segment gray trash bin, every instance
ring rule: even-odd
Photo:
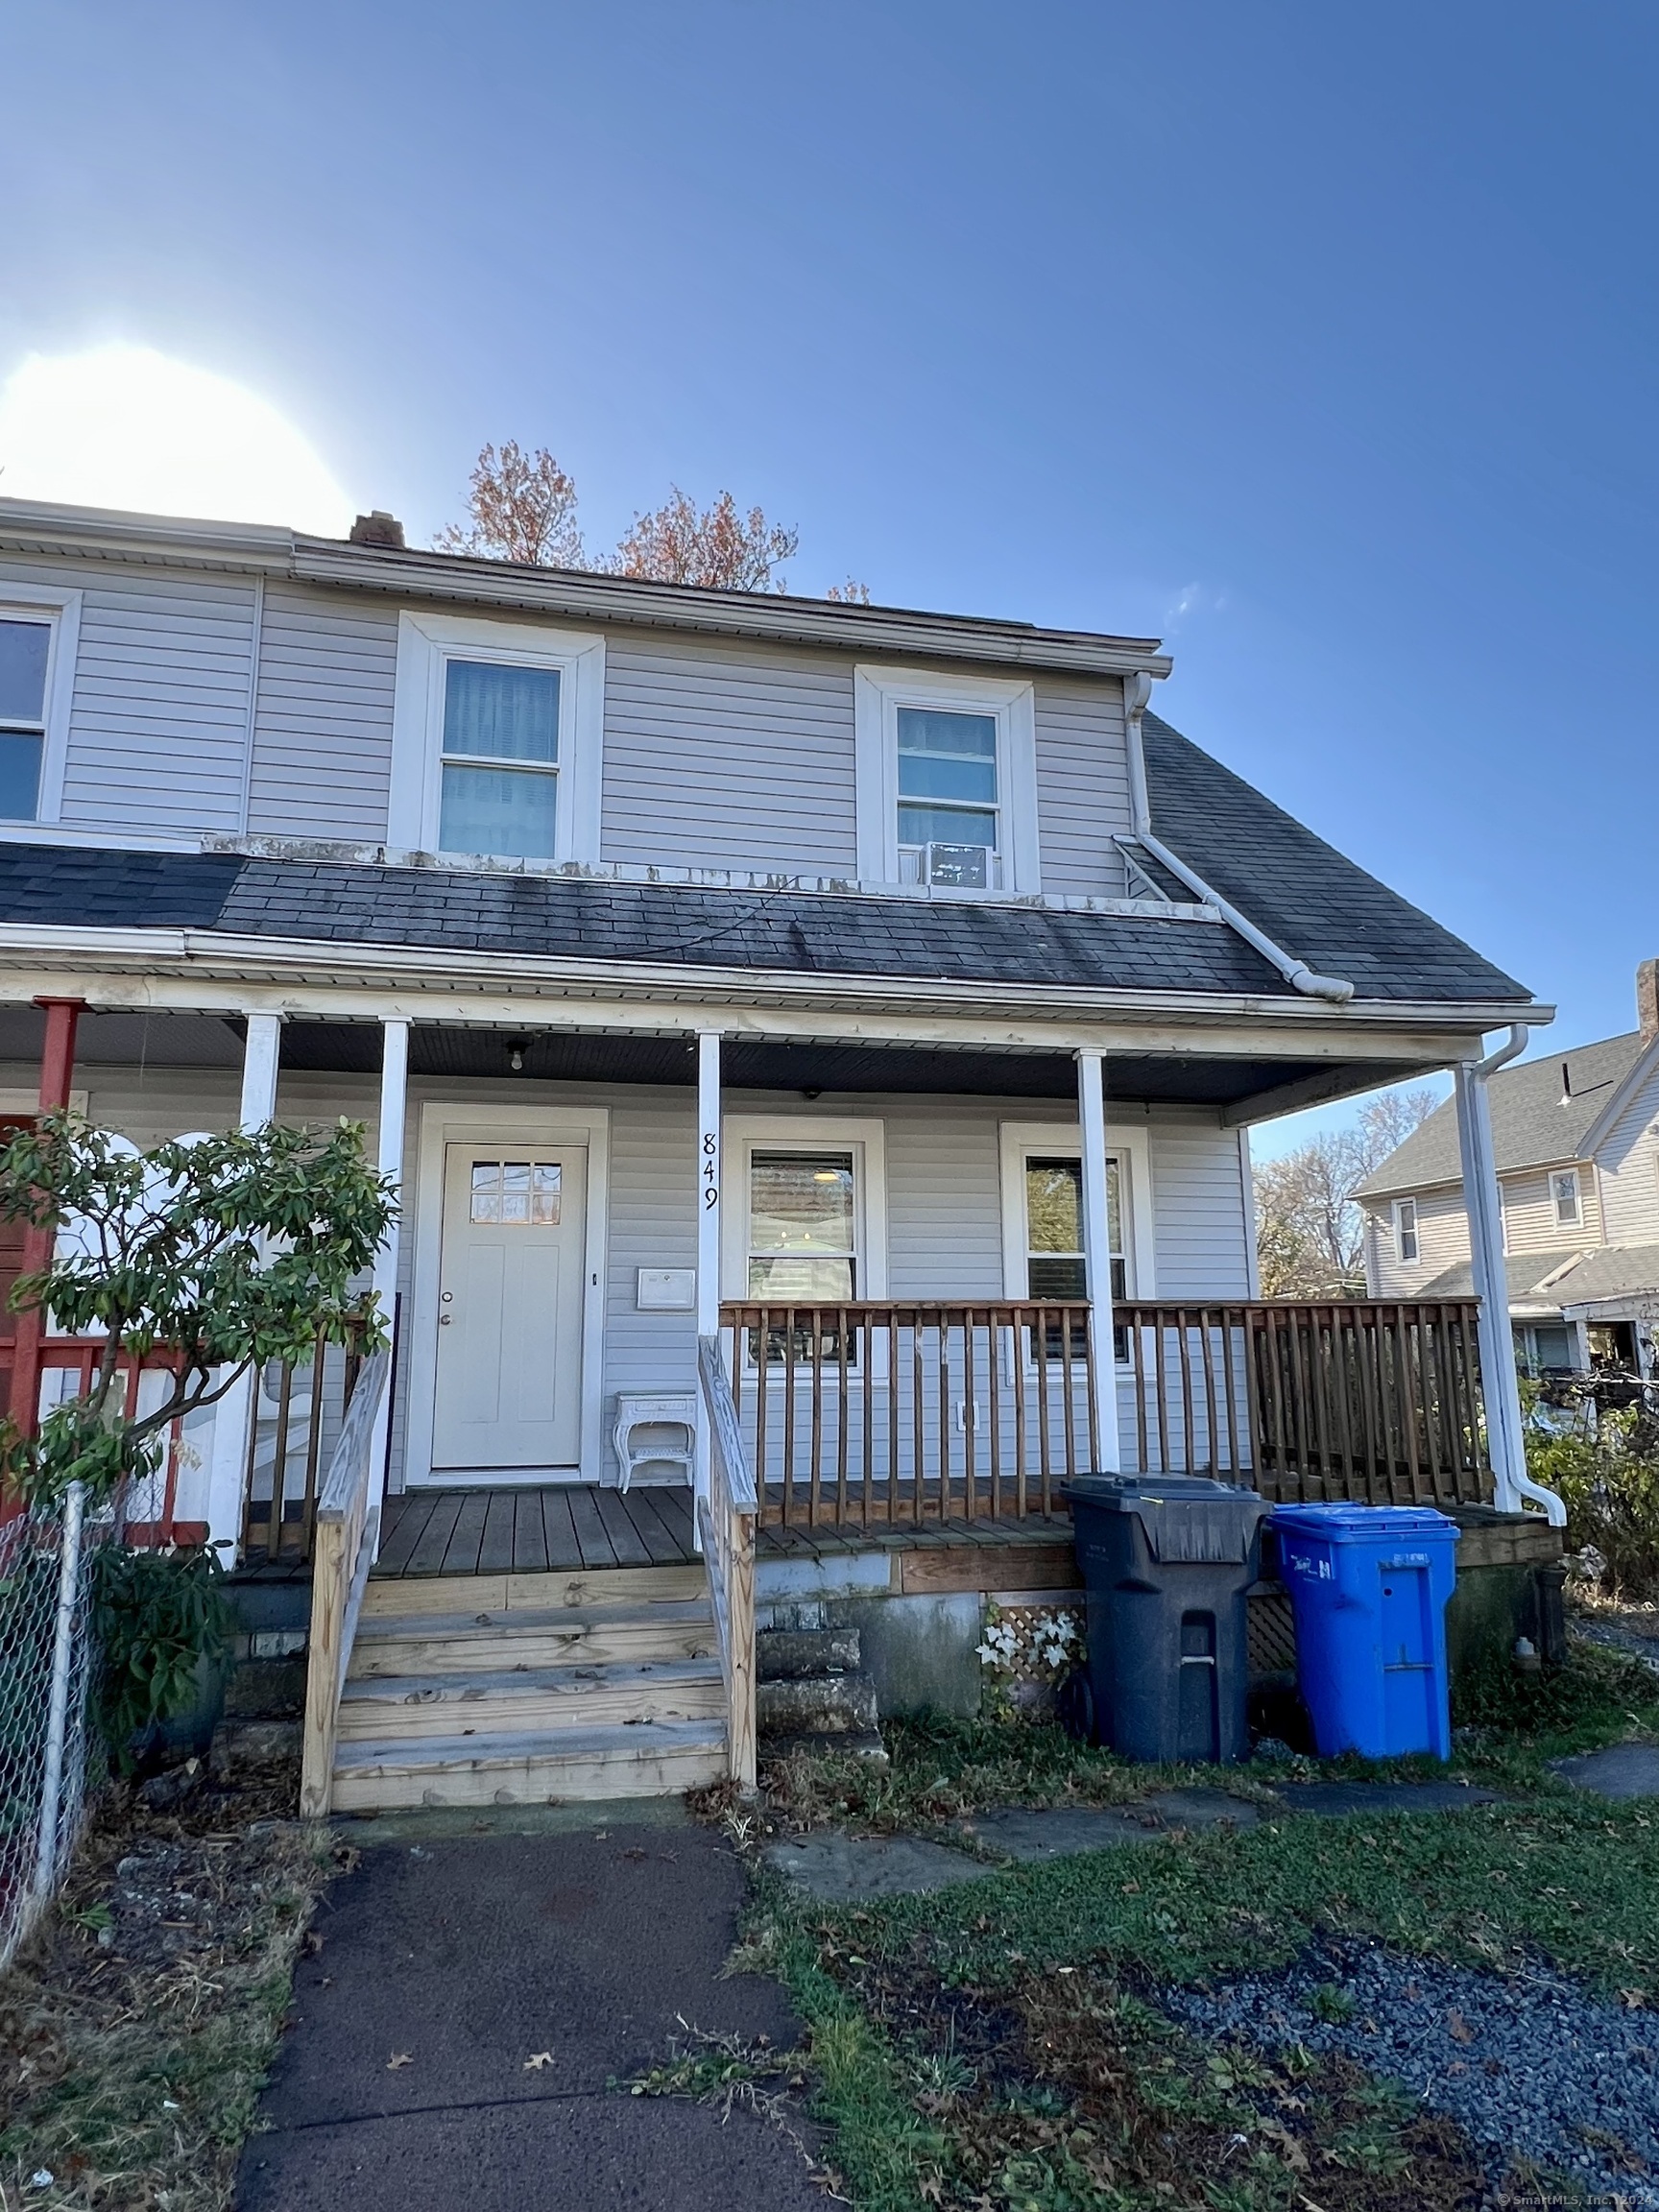
[[[1089,1696],[1078,1719],[1094,1740],[1135,1761],[1219,1763],[1240,1759],[1248,1749],[1246,1591],[1260,1576],[1261,1527],[1270,1508],[1256,1493],[1201,1477],[1078,1476],[1067,1487],[1077,1554],[1087,1592]]]

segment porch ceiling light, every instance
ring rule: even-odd
[[[508,1050],[510,1070],[519,1073],[523,1070],[525,1053],[531,1042],[528,1037],[512,1037],[506,1040]]]

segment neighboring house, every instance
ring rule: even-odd
[[[1647,961],[1637,974],[1638,1029],[1628,1034],[1503,1069],[1490,1078],[1489,1096],[1501,1198],[1507,1299],[1519,1359],[1536,1377],[1595,1373],[1647,1377],[1659,1363],[1659,963]],[[1448,1101],[1383,1162],[1357,1193],[1367,1214],[1365,1246],[1368,1288],[1375,1298],[1455,1298],[1471,1292],[1469,1222],[1463,1200],[1455,1108]]]
[[[397,1335],[340,1418],[349,1373],[270,1370],[186,1438],[143,1519],[204,1530],[255,1563],[316,1556],[307,1803],[439,1801],[670,1787],[753,1765],[754,1604],[897,1602],[864,1621],[870,1666],[888,1703],[933,1695],[903,1608],[941,1608],[970,1676],[982,1596],[1075,1582],[1060,1486],[1079,1467],[1214,1468],[1284,1495],[1523,1499],[1518,1412],[1485,1333],[1487,1422],[1479,1419],[1471,1299],[1407,1322],[1257,1302],[1246,1131],[1252,1120],[1455,1064],[1477,1101],[1485,1031],[1550,1016],[1517,984],[1145,709],[1168,664],[1154,640],[526,568],[407,549],[389,517],[365,517],[349,541],[0,500],[0,1110],[19,1117],[66,1098],[139,1144],[203,1126],[356,1116],[403,1200],[375,1281]],[[86,1357],[24,1319],[5,1352],[22,1419]],[[1360,1398],[1314,1401],[1340,1369]]]

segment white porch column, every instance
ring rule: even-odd
[[[696,1324],[698,1337],[718,1335],[720,1297],[722,1147],[721,1110],[721,1035],[716,1029],[698,1032],[698,1084]],[[709,1448],[708,1416],[699,1377],[697,1384],[697,1499],[704,1500],[709,1494]],[[693,1523],[701,1542],[700,1523],[694,1512]]]
[[[372,1280],[389,1333],[395,1322],[399,1261],[410,1022],[397,1017],[382,1020],[383,1055],[378,1113],[376,1164],[379,1173],[392,1178],[398,1206],[377,1254]],[[374,1520],[373,1550],[377,1554],[383,1478],[373,1471],[384,1471],[392,1415],[392,1396],[389,1388],[381,1402],[371,1450],[371,1482]]]
[[[1081,1143],[1081,1171],[1086,1290],[1092,1306],[1094,1356],[1090,1364],[1090,1382],[1099,1437],[1099,1462],[1095,1472],[1117,1473],[1120,1466],[1113,1314],[1102,1052],[1081,1049],[1076,1053]]]
[[[254,1380],[251,1372],[240,1378],[218,1403],[214,1414],[208,1491],[208,1542],[231,1547],[222,1557],[233,1558],[240,1544]],[[275,1118],[279,1068],[281,1016],[252,1012],[248,1018],[238,1126],[246,1134],[265,1128]]]
[[[1562,1501],[1527,1478],[1512,1330],[1508,1313],[1502,1214],[1486,1082],[1494,1066],[1515,1055],[1525,1043],[1525,1031],[1519,1031],[1512,1047],[1479,1063],[1459,1063],[1455,1070],[1455,1092],[1464,1197],[1470,1231],[1473,1284],[1479,1305],[1478,1328],[1488,1442],[1495,1478],[1495,1503],[1501,1511],[1519,1512],[1527,1497],[1545,1507],[1551,1526],[1564,1526],[1566,1515]]]

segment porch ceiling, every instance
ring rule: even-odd
[[[756,1042],[728,1038],[723,1056],[724,1084],[731,1091],[840,1094],[935,1094],[1072,1100],[1077,1093],[1070,1052],[986,1050],[900,1045]],[[427,1078],[489,1078],[694,1087],[695,1051],[685,1036],[617,1035],[592,1030],[511,1030],[418,1022],[411,1030],[410,1072]],[[1197,1105],[1220,1109],[1235,1120],[1419,1075],[1429,1065],[1421,1060],[1339,1062],[1195,1053],[1107,1055],[1107,1096],[1135,1103]],[[87,1012],[80,1023],[76,1059],[83,1066],[239,1068],[244,1024],[217,1014]],[[283,1026],[280,1062],[287,1070],[377,1076],[382,1037],[377,1023],[290,1020]],[[30,1066],[39,1059],[44,1018],[33,1007],[0,1006],[0,1060]],[[515,1045],[523,1052],[521,1071],[509,1066]]]

